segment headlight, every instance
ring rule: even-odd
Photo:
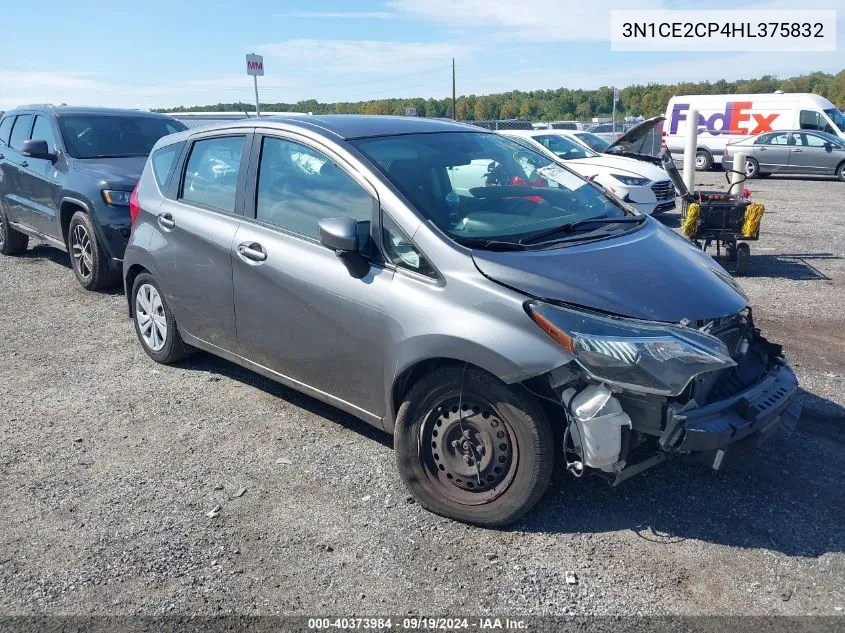
[[[727,368],[735,365],[725,345],[719,339],[699,331],[669,324],[657,324],[631,319],[608,317],[536,301],[526,303],[526,309],[535,322],[552,338],[573,355],[580,366],[596,380],[637,391],[672,396],[680,394],[695,376],[710,371]]]
[[[102,190],[102,197],[107,204],[113,206],[129,206],[129,200],[131,195],[131,191]]]
[[[644,186],[652,182],[647,178],[628,176],[617,174],[611,174],[612,177],[625,185],[632,186]]]

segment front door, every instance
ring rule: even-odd
[[[807,132],[796,133],[792,134],[794,142],[790,147],[790,171],[808,174],[828,174],[833,172],[843,153],[841,151],[837,152],[833,143],[819,135]]]
[[[237,334],[243,356],[308,388],[327,394],[341,407],[381,418],[384,413],[384,370],[385,310],[393,273],[374,261],[362,278],[356,278],[336,254],[319,243],[318,221],[349,216],[359,222],[360,253],[369,260],[372,252],[372,227],[377,218],[378,202],[374,191],[360,176],[352,177],[341,161],[307,144],[267,135],[261,141],[252,219],[244,219],[235,236],[232,256]]]
[[[22,168],[20,178],[27,181],[27,188],[30,192],[27,212],[31,220],[30,225],[37,231],[52,238],[61,239],[61,234],[57,216],[58,195],[61,188],[60,180],[61,174],[57,171],[56,166],[51,160],[30,157],[25,159],[28,164],[26,168]],[[35,118],[34,126],[31,135],[32,139],[46,141],[50,152],[56,152],[56,141],[51,117],[39,114]]]

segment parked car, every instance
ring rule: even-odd
[[[467,121],[467,123],[490,130],[500,130],[511,129],[530,130],[535,129],[530,121],[515,119],[504,119],[502,120],[483,120]]]
[[[590,467],[616,484],[673,454],[697,454],[717,467],[741,440],[754,441],[795,420],[796,379],[777,346],[760,336],[741,288],[713,259],[659,222],[639,214],[545,154],[508,138],[467,125],[419,118],[337,115],[236,122],[170,135],[157,143],[131,198],[132,232],[123,265],[128,306],[141,346],[155,362],[174,363],[196,348],[210,352],[320,399],[394,435],[398,471],[423,507],[448,517],[492,527],[512,522],[537,503],[549,483],[557,455],[568,471],[580,476]]]
[[[807,93],[785,93],[778,91],[774,93],[764,94],[688,95],[672,97],[668,103],[665,117],[668,124],[663,138],[677,160],[683,158],[688,113],[692,109],[698,109],[698,144],[695,163],[696,170],[704,170],[721,163],[725,146],[735,140],[745,137],[783,129],[794,129],[829,132],[845,140],[845,117],[830,101],[819,95]]]
[[[130,230],[129,197],[152,147],[162,136],[185,129],[184,125],[167,116],[142,111],[41,105],[20,107],[6,112],[0,121],[0,251],[5,255],[19,254],[27,248],[29,238],[33,237],[70,253],[73,270],[80,284],[88,290],[101,289],[119,281],[123,254]]]
[[[582,123],[578,121],[552,121],[548,123],[546,129],[565,130],[585,130],[586,126]]]
[[[503,135],[521,140],[537,150],[554,159],[565,161],[566,166],[583,176],[595,180],[642,213],[648,214],[665,212],[675,208],[675,190],[669,177],[660,166],[625,156],[614,156],[606,154],[600,154],[569,138],[567,131],[524,131],[499,131]]]
[[[623,123],[621,122],[614,123],[601,123],[591,126],[588,131],[593,134],[605,140],[609,143],[612,143],[622,136],[623,132]]]
[[[770,132],[747,138],[727,145],[723,154],[723,164],[733,165],[735,153],[739,151],[746,153],[745,173],[749,178],[766,177],[773,173],[791,174],[834,175],[845,182],[845,141],[833,135],[822,132],[812,132],[800,130]]]
[[[591,149],[595,152],[602,153],[612,144],[607,140],[591,132],[583,131],[574,131],[569,133],[574,140]]]

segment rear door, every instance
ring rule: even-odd
[[[773,172],[785,170],[789,163],[790,141],[790,132],[774,132],[758,139],[761,143],[754,145],[754,154],[757,159],[761,172]]]
[[[9,220],[31,226],[32,219],[27,210],[27,201],[30,196],[29,183],[26,178],[22,178],[22,170],[29,166],[28,160],[23,157],[21,153],[23,142],[29,139],[34,117],[31,113],[18,114],[12,127],[7,150],[4,152],[6,164],[4,171],[12,184],[4,192],[5,211]]]
[[[792,136],[795,144],[790,145],[790,157],[789,170],[797,173],[814,174],[831,174],[843,157],[843,152],[838,150],[831,141],[820,135],[808,132],[794,132]]]
[[[193,138],[186,146],[181,162],[180,179],[170,197],[166,197],[157,211],[155,230],[150,242],[158,277],[182,332],[229,352],[238,351],[234,317],[231,254],[232,242],[242,217],[244,189],[253,131],[232,131],[217,131]]]
[[[253,162],[258,164],[247,206],[247,216],[239,227],[233,245],[233,277],[238,340],[244,357],[289,379],[297,388],[329,394],[336,405],[367,417],[383,417],[385,304],[388,300],[393,273],[380,264],[373,249],[378,208],[377,194],[362,174],[332,150],[295,135],[269,134],[256,139]],[[318,222],[322,219],[350,217],[358,221],[361,256],[369,263],[358,279],[335,253],[319,244]]]

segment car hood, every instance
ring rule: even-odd
[[[522,251],[473,251],[473,258],[479,271],[487,277],[536,298],[563,302],[632,318],[677,323],[684,319],[695,320],[716,318],[733,314],[747,306],[747,301],[733,278],[708,255],[677,234],[649,218],[640,229],[618,237],[560,248]]]
[[[133,188],[140,178],[147,158],[146,156],[134,156],[130,157],[124,157],[93,159],[76,159],[75,164],[76,171],[99,178],[104,185],[111,186],[124,186]]]
[[[565,164],[584,176],[596,175],[600,171],[647,178],[655,182],[669,179],[666,172],[659,167],[639,160],[618,156],[601,155],[601,156],[567,160]]]

